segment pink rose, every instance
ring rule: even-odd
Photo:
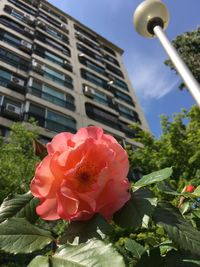
[[[129,169],[128,157],[126,152],[112,136],[103,133],[103,129],[94,126],[81,129],[74,135],[68,132],[57,134],[47,146],[48,154],[37,167],[31,185],[31,191],[34,196],[40,199],[40,204],[36,210],[38,215],[47,220],[54,220],[62,218],[69,221],[82,220],[87,220],[92,217],[95,213],[99,213],[108,220],[112,219],[112,215],[124,205],[130,199],[129,187],[129,183],[126,177]]]

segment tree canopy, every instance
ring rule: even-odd
[[[179,113],[173,115],[173,119],[171,122],[168,116],[161,115],[162,134],[159,138],[155,138],[151,133],[145,132],[138,126],[131,126],[135,130],[137,136],[135,140],[143,144],[143,148],[138,148],[133,151],[128,149],[131,165],[133,170],[140,170],[142,174],[146,174],[167,167],[173,166],[173,178],[177,181],[182,180],[189,181],[193,180],[196,181],[200,179],[200,111],[197,106],[193,106],[190,111],[183,110]]]
[[[10,193],[23,193],[27,191],[29,187],[30,182],[34,174],[35,164],[41,160],[35,155],[33,144],[33,140],[38,137],[37,127],[34,127],[30,130],[24,125],[20,123],[15,123],[12,125],[11,132],[9,138],[4,140],[1,137],[0,148],[0,184],[0,202]]]
[[[200,83],[200,28],[199,26],[196,30],[179,35],[173,40],[173,44],[184,61],[191,71],[198,82]],[[164,62],[168,66],[172,69],[176,71],[173,64],[170,59]],[[183,89],[185,86],[182,82],[178,88]]]

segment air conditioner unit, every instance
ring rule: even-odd
[[[33,69],[37,72],[41,74],[43,73],[43,66],[40,64],[34,59],[33,59],[31,63],[32,69]]]
[[[29,36],[27,37],[34,36],[34,31],[28,28],[24,28],[25,35]]]
[[[12,104],[8,103],[7,102],[5,109],[5,111],[10,113],[20,115],[21,111],[21,108]]]
[[[85,86],[83,90],[84,94],[85,95],[91,97],[92,97],[95,93],[94,89],[91,88],[87,86]]]
[[[61,26],[60,26],[62,30],[68,32],[68,30],[66,24],[62,23],[61,22]]]
[[[32,45],[28,42],[24,40],[21,40],[21,49],[25,50],[26,52],[28,50],[29,52],[32,48]]]
[[[46,24],[44,22],[40,21],[36,21],[36,26],[40,27],[41,29],[46,30]]]
[[[11,82],[15,84],[20,86],[24,86],[25,82],[21,79],[18,78],[14,76],[11,76]]]
[[[35,19],[28,15],[24,14],[24,18],[27,23],[32,25],[35,21]]]

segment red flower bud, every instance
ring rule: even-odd
[[[185,192],[189,192],[190,193],[194,192],[195,188],[193,185],[188,185],[187,187],[186,185]]]

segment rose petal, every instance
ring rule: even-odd
[[[64,191],[62,187],[61,189],[65,192],[60,192],[58,195],[58,210],[57,210],[60,217],[67,220],[71,220],[71,216],[72,217],[77,213],[79,205],[79,200],[76,199],[72,194],[71,190],[67,190],[66,187]]]
[[[55,220],[60,219],[60,217],[57,212],[57,199],[55,198],[48,198],[48,199],[43,201],[41,205],[37,206],[36,210],[37,214],[43,218],[45,220]]]
[[[35,197],[46,197],[49,193],[55,178],[52,173],[50,169],[51,156],[47,155],[37,167],[35,172],[35,176],[32,181],[31,184],[30,188],[32,193]]]
[[[83,141],[89,138],[92,138],[94,140],[100,140],[103,134],[103,130],[101,128],[94,126],[90,126],[86,128],[80,128],[77,133],[73,136],[72,140],[74,141],[72,142],[78,143]]]
[[[53,154],[54,152],[59,151],[60,153],[65,151],[69,148],[67,147],[73,147],[74,145],[74,144],[71,140],[74,135],[68,132],[62,132],[64,133],[60,133],[55,136],[50,143],[47,144],[47,150],[49,154]]]

